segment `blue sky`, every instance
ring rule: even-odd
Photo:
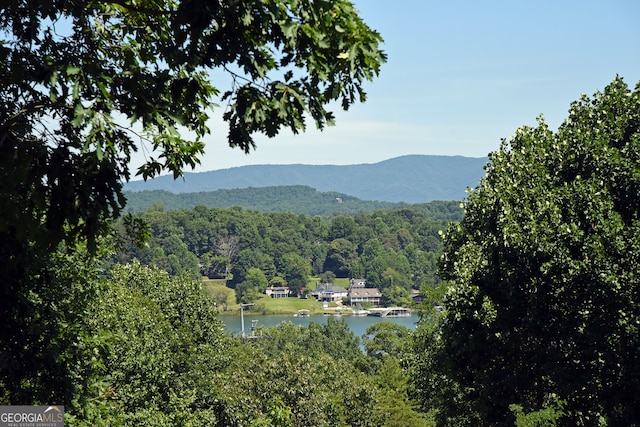
[[[640,0],[579,0],[498,1],[356,0],[355,4],[365,22],[380,32],[385,40],[383,47],[389,57],[378,79],[366,86],[369,98],[366,103],[354,106],[349,112],[336,111],[338,125],[320,132],[312,128],[304,134],[294,135],[287,131],[272,139],[257,137],[257,150],[248,155],[227,147],[225,125],[219,118],[212,120],[213,135],[207,138],[206,153],[196,171],[207,171],[252,164],[349,164],[372,163],[407,154],[452,155],[482,157],[499,148],[500,138],[508,138],[519,126],[535,124],[536,117],[541,114],[554,130],[566,116],[570,103],[585,93],[589,95],[605,87],[618,73],[632,87],[640,80]]]

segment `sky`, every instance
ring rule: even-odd
[[[336,109],[337,125],[318,132],[311,123],[305,134],[294,135],[287,129],[275,138],[256,137],[257,149],[246,156],[241,150],[228,148],[226,141],[227,129],[218,112],[211,122],[212,134],[206,138],[206,152],[195,172],[258,164],[309,164],[338,165],[372,163],[411,154],[483,157],[498,149],[502,138],[508,138],[522,125],[534,125],[541,114],[553,130],[566,118],[570,103],[584,94],[591,96],[619,75],[633,88],[640,78],[640,0],[545,0],[529,1],[493,0],[481,2],[474,0],[355,0],[354,4],[367,24],[381,33],[385,41],[382,48],[388,56],[379,77],[364,86],[368,96],[366,103],[354,105],[347,113]]]

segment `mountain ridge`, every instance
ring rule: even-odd
[[[300,164],[278,165],[249,165],[204,172],[186,172],[183,179],[173,180],[173,176],[163,176],[147,181],[132,181],[125,184],[124,190],[130,192],[150,190],[163,190],[178,194],[240,188],[303,185],[311,187],[321,192],[335,191],[366,200],[400,203],[422,203],[438,200],[462,200],[466,195],[466,188],[478,186],[488,159],[456,156],[407,155],[373,163],[346,165],[308,165]]]
[[[155,206],[162,206],[162,210],[170,210],[193,209],[197,206],[205,206],[211,208],[225,208],[238,207],[248,210],[254,210],[262,212],[290,212],[296,214],[305,214],[311,216],[325,216],[342,214],[347,215],[378,210],[386,210],[408,206],[419,206],[399,203],[360,200],[352,196],[336,192],[320,192],[308,186],[278,186],[274,187],[254,187],[230,189],[222,189],[209,192],[171,193],[164,190],[146,190],[134,193],[124,192],[127,202],[126,211],[134,213],[144,211]]]

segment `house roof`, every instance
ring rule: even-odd
[[[366,284],[366,280],[364,279],[350,279],[350,286],[353,287],[364,287]]]
[[[380,291],[376,288],[352,288],[350,291],[350,296],[353,297],[382,297],[382,295]]]
[[[312,294],[329,293],[348,293],[347,289],[341,287],[336,285],[330,284],[320,284],[322,285],[318,285],[316,289]]]

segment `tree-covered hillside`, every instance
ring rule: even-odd
[[[137,215],[149,224],[151,237],[149,246],[142,249],[130,244],[113,261],[124,263],[136,258],[145,264],[157,266],[176,276],[186,272],[196,277],[202,275],[226,279],[229,286],[235,288],[238,300],[249,301],[265,289],[268,284],[286,284],[293,290],[302,292],[309,276],[330,272],[339,277],[365,278],[369,286],[381,288],[386,301],[391,304],[408,304],[410,291],[425,286],[434,286],[438,281],[436,274],[438,257],[442,249],[440,234],[451,221],[459,220],[461,209],[456,202],[435,202],[425,205],[326,218],[283,212],[261,212],[244,210],[240,208],[210,208],[199,206],[191,210],[165,211],[155,207]]]
[[[453,156],[407,155],[372,164],[334,165],[255,165],[198,173],[186,173],[183,179],[175,180],[170,176],[163,176],[147,181],[131,181],[124,186],[126,191],[163,190],[175,193],[204,192],[222,189],[301,185],[309,186],[323,192],[337,192],[347,194],[363,200],[371,200],[398,203],[422,203],[438,200],[461,200],[466,197],[466,189],[475,187],[484,173],[487,158],[474,158]]]
[[[249,210],[256,210],[264,212],[289,212],[314,216],[319,215],[352,214],[402,206],[403,204],[386,202],[364,201],[352,196],[335,192],[319,192],[310,187],[304,186],[280,186],[276,187],[247,188],[211,191],[209,192],[181,193],[177,194],[162,190],[131,192],[124,192],[127,199],[127,212],[140,212],[152,207],[162,207],[167,210],[192,209],[196,206],[202,206],[223,208],[236,206]]]

